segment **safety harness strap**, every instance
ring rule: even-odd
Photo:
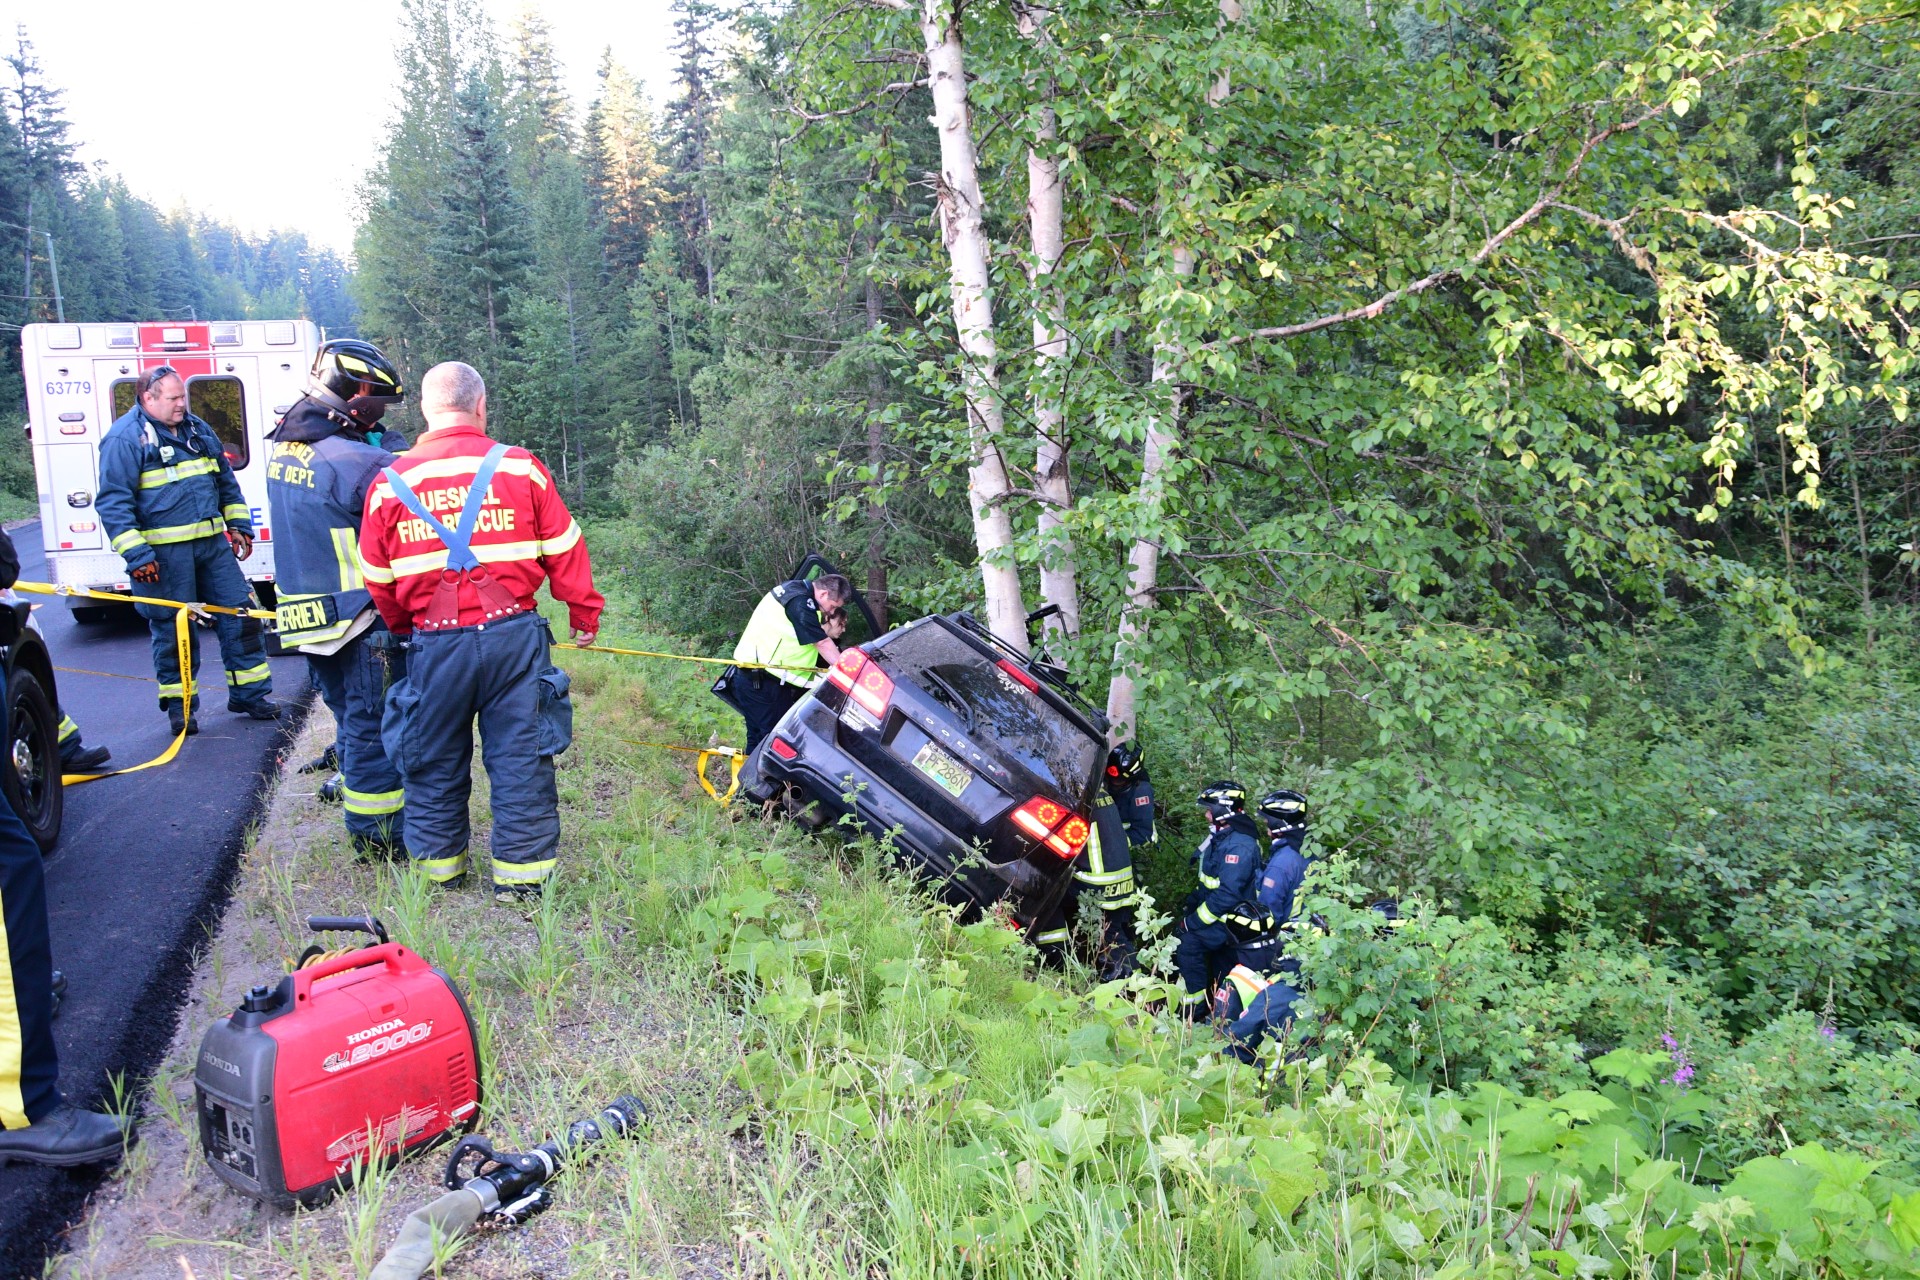
[[[505,443],[495,443],[480,461],[460,514],[457,527],[451,530],[426,508],[395,467],[389,466],[382,471],[397,499],[429,528],[448,549],[448,568],[455,571],[466,571],[478,567],[479,561],[471,551],[471,540],[488,486],[508,447]]]

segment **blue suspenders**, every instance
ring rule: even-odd
[[[430,529],[448,549],[448,569],[467,572],[480,564],[471,551],[471,538],[491,480],[508,447],[505,443],[495,443],[480,462],[459,517],[457,528],[450,529],[429,511],[392,465],[384,469],[383,473],[398,500]]]

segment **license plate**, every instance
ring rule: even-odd
[[[973,776],[965,764],[940,748],[931,741],[922,746],[913,758],[912,764],[939,784],[951,795],[957,798],[963,793]]]

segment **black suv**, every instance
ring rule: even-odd
[[[840,661],[782,720],[760,749],[749,797],[763,801],[792,788],[797,815],[816,826],[851,814],[869,833],[891,837],[895,850],[937,885],[943,899],[974,911],[1006,898],[1016,920],[1029,928],[1060,900],[1085,840],[1106,754],[1104,725],[1051,668],[1002,645],[967,613],[929,616],[843,651]]]

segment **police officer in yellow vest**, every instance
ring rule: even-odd
[[[396,455],[379,445],[379,422],[387,407],[406,396],[398,372],[377,347],[357,339],[324,342],[316,357],[306,395],[289,409],[271,436],[275,444],[267,464],[267,488],[278,550],[277,624],[282,643],[305,654],[313,680],[338,723],[336,747],[346,825],[355,849],[361,854],[405,861],[402,781],[381,743],[382,709],[398,654],[366,588],[357,542],[367,491]]]
[[[796,578],[777,585],[760,600],[734,650],[733,661],[743,666],[732,693],[746,723],[746,751],[750,754],[811,685],[820,658],[830,665],[838,661],[841,650],[825,628],[824,615],[851,600],[852,584],[841,574],[824,574],[810,582]]]

